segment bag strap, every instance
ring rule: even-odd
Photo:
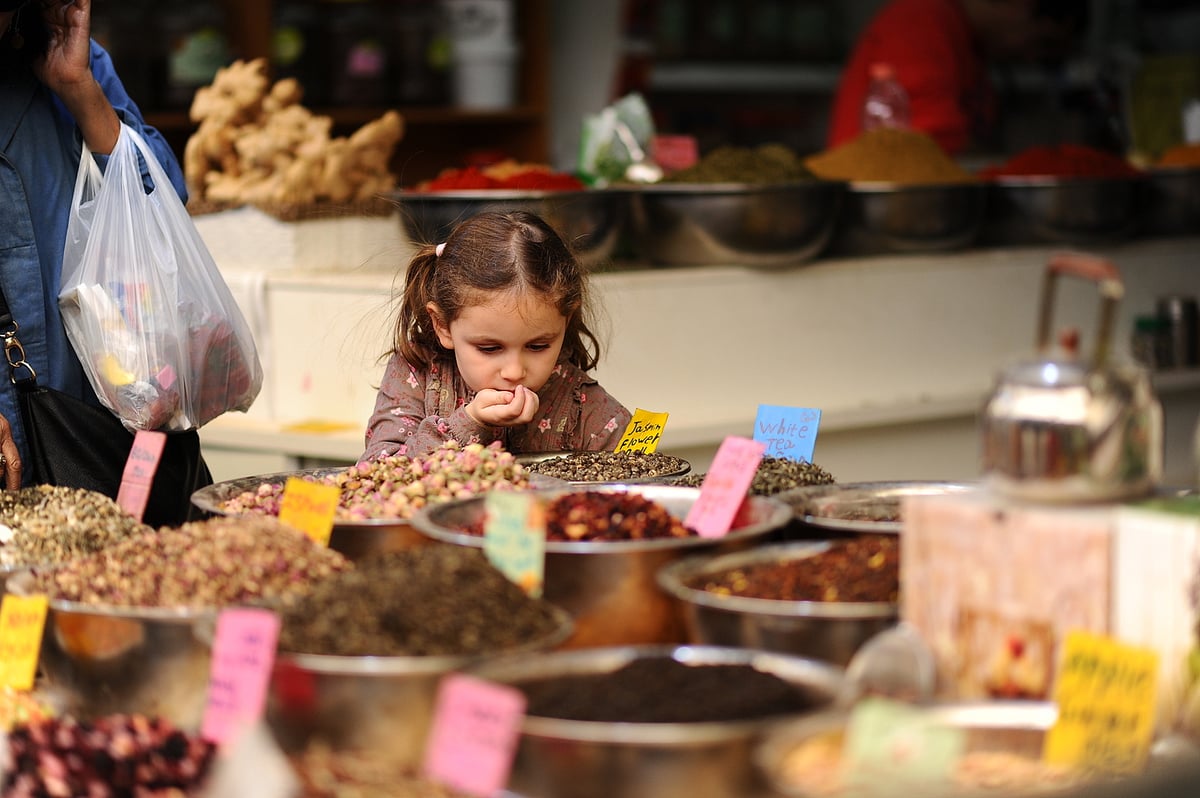
[[[9,377],[13,384],[22,389],[31,388],[36,388],[36,373],[32,366],[25,358],[25,351],[17,336],[19,326],[12,316],[1,286],[0,288],[0,337],[9,369]],[[22,378],[17,377],[23,367],[28,375]]]

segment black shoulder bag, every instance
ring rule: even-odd
[[[38,385],[36,372],[25,360],[23,347],[17,337],[18,327],[0,289],[0,333],[10,371],[10,379],[16,387],[29,454],[22,467],[34,483],[89,489],[116,498],[134,436],[110,410],[93,405],[56,390]],[[150,526],[176,526],[201,514],[190,502],[192,492],[213,482],[202,455],[198,433],[194,430],[167,433],[166,445],[153,481],[143,519]]]

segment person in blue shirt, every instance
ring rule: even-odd
[[[100,405],[71,346],[59,314],[58,299],[65,236],[83,141],[95,155],[101,168],[118,140],[121,121],[139,132],[153,150],[180,197],[186,201],[185,177],[170,147],[158,131],[146,125],[138,107],[125,91],[108,54],[90,38],[91,0],[0,0],[0,286],[17,323],[26,361],[35,370],[38,382],[96,405]],[[4,488],[16,489],[22,485],[22,460],[29,452],[15,388],[9,379],[0,379],[0,450]]]

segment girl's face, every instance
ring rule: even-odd
[[[458,317],[447,325],[434,303],[427,306],[442,347],[453,350],[459,371],[468,387],[476,392],[486,389],[510,391],[521,385],[536,392],[546,383],[556,365],[563,345],[567,321],[554,304],[539,296],[526,294],[521,296],[501,295],[464,308]]]

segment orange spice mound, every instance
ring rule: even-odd
[[[955,162],[932,137],[919,131],[890,128],[879,128],[867,132],[852,140],[810,157],[804,162],[808,169],[821,178],[833,180],[884,182],[904,184],[931,184],[969,182],[977,180],[976,176]]]
[[[1200,167],[1200,143],[1177,145],[1166,149],[1155,164],[1161,167]]]

